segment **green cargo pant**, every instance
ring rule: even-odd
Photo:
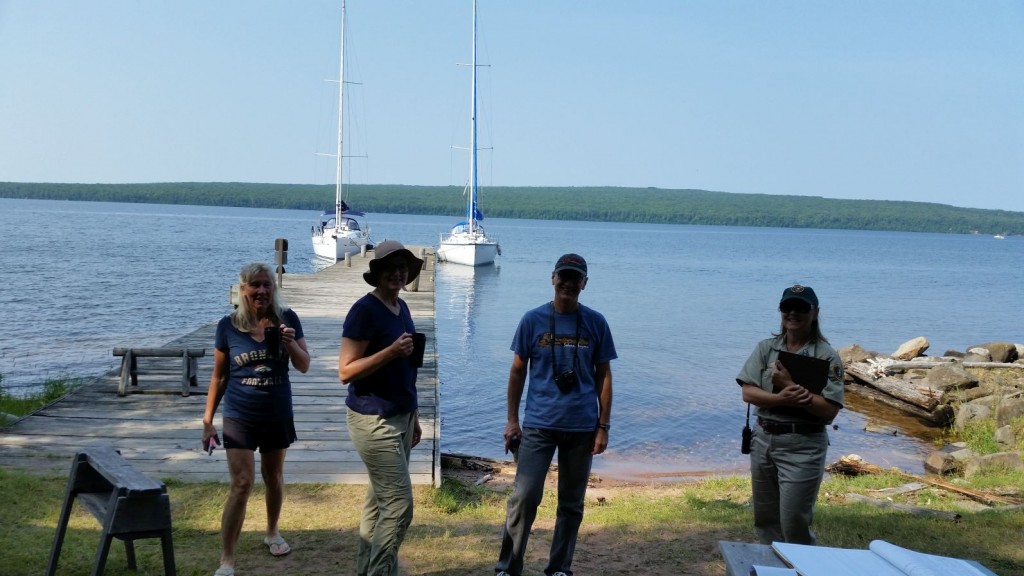
[[[817,541],[811,528],[815,503],[822,479],[827,455],[828,439],[827,432],[805,434],[793,433],[771,435],[755,425],[750,454],[754,523],[760,542],[769,545],[775,541],[811,545]]]
[[[412,447],[415,413],[406,413],[385,418],[375,415],[364,415],[347,409],[347,426],[354,445],[367,469],[369,484],[359,526],[360,539],[357,554],[357,575],[362,576],[396,576],[398,572],[398,551],[413,517],[413,495],[408,463]]]

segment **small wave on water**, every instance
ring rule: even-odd
[[[435,301],[442,407],[442,450],[501,459],[511,338],[523,312],[551,299],[550,269],[560,253],[577,252],[587,257],[592,274],[580,301],[608,317],[620,357],[612,363],[615,394],[609,451],[594,461],[597,474],[654,478],[747,470],[747,461],[738,448],[746,410],[734,377],[756,343],[777,328],[776,302],[784,287],[798,282],[813,285],[822,300],[822,328],[836,348],[857,343],[868,349],[892,352],[905,340],[924,334],[939,352],[994,340],[1024,341],[1024,315],[1017,301],[1024,271],[1018,264],[1024,239],[924,234],[491,219],[488,229],[502,239],[502,252],[497,265],[478,269],[438,264]],[[316,213],[309,211],[0,199],[0,226],[5,231],[0,258],[0,308],[17,329],[0,342],[0,370],[5,390],[31,390],[47,378],[98,376],[118,366],[110,351],[117,346],[159,346],[217,320],[230,310],[228,289],[242,264],[256,260],[273,263],[275,238],[290,239],[289,273],[310,273],[319,269],[307,238]],[[918,472],[935,433],[851,400],[835,421],[829,458],[857,453],[873,464]],[[433,245],[452,222],[448,217],[369,214],[375,241],[390,237],[414,245]],[[986,278],[985,298],[963,298],[963,278]],[[875,418],[896,422],[894,436],[864,431]]]

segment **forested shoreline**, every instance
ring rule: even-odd
[[[480,202],[487,217],[679,224],[747,226],[1019,235],[1024,233],[1024,212],[967,208],[924,202],[830,199],[821,197],[731,193],[689,189],[602,187],[487,187],[480,190]],[[260,183],[176,183],[106,184],[24,183],[0,182],[0,197],[11,198],[200,205],[313,210],[333,209],[334,186]],[[465,200],[460,186],[348,185],[345,194],[351,207],[366,212],[457,216],[465,212]]]

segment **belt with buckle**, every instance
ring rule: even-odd
[[[782,423],[758,418],[757,423],[767,434],[787,434],[791,433],[804,434],[810,434],[824,432],[826,427],[822,424],[800,423]]]

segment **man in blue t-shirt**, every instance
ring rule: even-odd
[[[500,553],[495,569],[498,576],[520,576],[531,527],[542,499],[545,479],[556,449],[558,453],[558,503],[556,521],[548,562],[544,572],[550,576],[572,576],[571,564],[584,509],[584,500],[593,457],[607,448],[612,400],[612,376],[610,361],[617,357],[610,329],[602,314],[579,304],[579,294],[587,285],[587,263],[580,255],[564,254],[556,263],[551,279],[554,290],[554,300],[526,313],[520,321],[511,348],[514,353],[508,384],[508,421],[504,433],[506,452],[512,450],[518,458],[514,490],[508,501]],[[524,418],[520,425],[519,410],[528,371],[529,383]]]

